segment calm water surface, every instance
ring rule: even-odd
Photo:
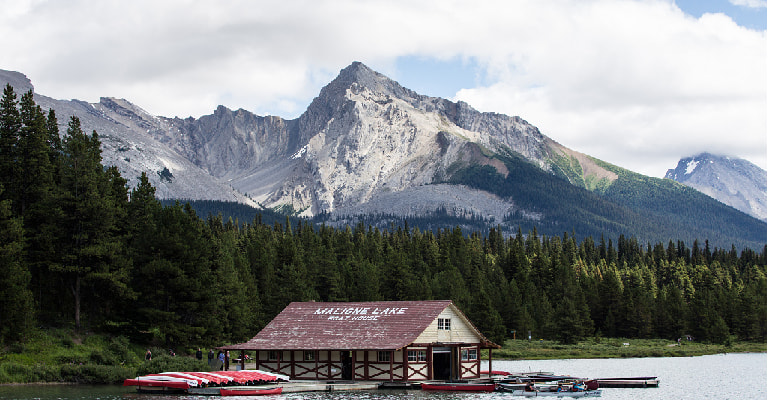
[[[661,381],[659,388],[636,389],[603,389],[602,399],[632,400],[639,399],[706,399],[765,400],[767,396],[766,383],[767,358],[765,353],[727,354],[694,357],[591,360],[494,361],[493,369],[513,372],[544,371],[584,377],[597,378],[640,376],[658,376]],[[174,395],[167,396],[139,394],[132,387],[109,386],[56,385],[0,386],[0,399],[81,400],[211,400],[219,397]],[[229,399],[322,400],[346,400],[355,399],[388,400],[422,399],[427,400],[487,400],[524,399],[507,393],[440,393],[416,391],[368,391],[340,393],[301,393],[259,397],[227,397]]]

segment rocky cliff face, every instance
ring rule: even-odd
[[[337,78],[324,87],[305,112],[294,121],[272,116],[261,117],[244,110],[233,111],[221,106],[211,114],[200,118],[174,119],[153,116],[124,99],[103,98],[97,103],[56,100],[37,94],[36,99],[42,107],[55,109],[64,129],[70,115],[78,115],[86,131],[95,130],[102,136],[104,164],[117,165],[132,186],[142,171],[147,171],[160,198],[209,199],[236,201],[293,211],[306,217],[322,213],[350,215],[378,212],[418,215],[440,208],[456,214],[472,212],[499,219],[516,208],[510,199],[503,199],[462,186],[444,184],[458,168],[473,165],[489,165],[503,175],[507,174],[505,165],[493,157],[497,154],[518,154],[548,172],[568,164],[577,185],[588,175],[611,181],[617,176],[600,167],[589,157],[561,146],[518,117],[478,112],[465,103],[420,95],[357,62],[341,71]],[[19,93],[29,90],[32,84],[21,74],[1,71],[0,82],[10,82]]]
[[[767,180],[766,171],[748,161],[738,158],[714,155],[709,153],[703,153],[698,155],[681,159],[675,169],[668,169],[665,178],[674,180],[710,196],[721,202],[766,222],[766,195]]]
[[[274,117],[255,117],[242,110],[233,112],[221,107],[214,114],[197,120],[173,121],[184,132],[185,144],[175,146],[216,176],[229,178],[233,186],[265,206],[291,209],[306,217],[322,213],[349,214],[392,211],[382,210],[378,199],[405,196],[414,204],[411,211],[451,206],[457,213],[476,208],[475,202],[456,199],[475,196],[469,188],[455,186],[449,191],[418,190],[418,188],[446,180],[458,166],[475,164],[490,165],[505,175],[505,165],[492,157],[497,153],[518,153],[545,170],[551,169],[553,156],[570,158],[578,154],[557,144],[521,118],[475,111],[465,103],[418,95],[360,63],[352,63],[326,86],[297,120],[287,121]],[[586,157],[580,157],[584,171],[603,170]],[[515,206],[507,199],[505,213]],[[387,204],[401,203],[393,200]]]
[[[193,199],[233,201],[255,205],[252,201],[231,187],[228,183],[214,178],[204,169],[162,142],[155,139],[178,131],[168,119],[151,115],[137,106],[123,99],[101,98],[99,103],[89,103],[77,100],[58,100],[36,93],[35,100],[44,110],[52,109],[56,111],[61,133],[65,134],[70,116],[78,116],[85,132],[97,131],[102,143],[103,165],[116,165],[131,187],[135,186],[142,172],[146,172],[150,181],[156,188],[157,196],[162,199]],[[0,85],[11,84],[18,96],[34,88],[28,77],[20,73],[0,70]]]

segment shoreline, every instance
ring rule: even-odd
[[[594,359],[606,359],[623,358],[627,359],[634,358],[638,359],[647,358],[674,357],[674,358],[697,357],[722,354],[763,354],[768,353],[768,351],[743,351],[721,352],[715,352],[698,354],[684,355],[643,356],[633,357],[616,357],[612,356],[600,357],[559,357],[537,358],[500,358],[494,357],[493,361],[538,361],[555,360],[578,359],[583,359],[587,360]],[[0,387],[15,386],[49,386],[62,385],[66,386],[71,385],[94,386],[123,386],[119,383],[88,383],[66,382],[11,382],[9,383],[0,383]],[[481,361],[487,363],[488,359],[484,357]]]
[[[709,344],[694,342],[684,342],[679,344],[670,340],[658,339],[590,338],[576,344],[567,345],[545,340],[533,341],[509,340],[505,342],[503,348],[493,351],[493,358],[501,360],[535,360],[558,359],[599,359],[622,358],[673,357],[689,357],[714,354],[741,353],[766,353],[768,349],[766,342],[739,342],[728,344]],[[482,354],[487,360],[487,353]]]

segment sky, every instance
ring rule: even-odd
[[[767,81],[766,0],[192,0],[0,0],[0,68],[25,73],[33,82],[36,92],[50,97],[98,102],[100,97],[124,98],[155,115],[185,118],[211,114],[218,105],[291,119],[299,116],[327,83],[352,61],[359,61],[422,94],[466,102],[479,111],[519,116],[565,146],[639,173],[660,177],[681,158],[705,151],[744,158],[766,170],[768,122]]]

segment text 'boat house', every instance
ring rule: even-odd
[[[257,369],[287,375],[293,380],[376,380],[387,381],[450,380],[476,378],[480,376],[480,350],[500,347],[486,339],[450,300],[428,301],[338,302],[332,303],[310,302],[292,302],[249,342],[224,347],[229,350],[250,351],[254,357]]]

